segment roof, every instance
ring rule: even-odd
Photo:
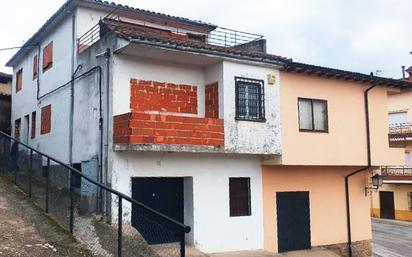
[[[337,69],[319,66],[302,63],[292,61],[284,65],[284,70],[290,72],[302,73],[306,74],[338,79],[346,80],[350,80],[365,83],[376,83],[379,85],[383,85],[399,87],[407,88],[408,87],[412,87],[412,83],[401,79],[394,79],[381,77],[355,72]]]
[[[240,57],[250,58],[251,60],[262,61],[281,64],[285,62],[291,61],[290,59],[276,55],[257,52],[239,48],[218,46],[205,43],[198,40],[184,39],[174,38],[169,35],[166,35],[160,32],[162,31],[140,26],[136,24],[110,19],[104,19],[101,23],[101,27],[114,33],[119,37],[134,42],[137,40],[154,43],[159,43],[165,46],[173,46],[173,48],[181,47],[186,50],[204,50],[209,52],[212,54],[225,54],[229,57],[239,58]]]
[[[0,83],[7,83],[12,81],[12,75],[10,74],[8,74],[0,72]]]
[[[206,27],[212,30],[217,27],[210,23],[199,21],[189,19],[181,17],[173,16],[161,13],[130,7],[126,5],[117,4],[113,2],[104,1],[98,0],[67,0],[46,22],[20,49],[7,63],[6,66],[11,67],[15,65],[21,58],[30,52],[33,48],[38,46],[39,43],[46,34],[69,15],[71,14],[71,10],[75,9],[77,6],[86,5],[91,5],[126,11],[134,13],[138,13],[160,18],[162,18],[192,25]]]
[[[97,0],[83,0],[83,2],[96,3],[103,6],[107,6],[107,7],[120,9],[133,12],[146,14],[152,16],[160,17],[162,18],[175,20],[181,22],[188,23],[199,26],[205,26],[210,28],[211,29],[215,29],[217,26],[207,22],[205,22],[198,20],[194,20],[182,17],[174,16],[162,13],[156,12],[151,11],[138,8],[131,7],[126,5],[118,4],[112,2]]]

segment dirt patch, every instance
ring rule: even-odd
[[[87,248],[80,244],[71,236],[31,203],[23,194],[6,179],[0,175],[0,256],[9,257],[42,257],[46,256],[55,257],[89,257],[93,256]]]

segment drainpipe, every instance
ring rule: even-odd
[[[105,126],[106,134],[105,142],[104,149],[105,147],[104,166],[104,185],[111,187],[111,182],[109,186],[109,180],[108,175],[109,177],[108,166],[108,161],[109,147],[110,135],[109,131],[110,127],[109,128],[110,120],[110,100],[109,96],[110,96],[109,92],[110,88],[110,67],[111,49],[107,48],[105,53],[106,63],[106,97],[105,95],[106,101],[105,116],[106,122]],[[104,200],[105,198],[104,205],[105,213],[109,219],[110,220],[111,219],[110,208],[110,194],[105,193]]]
[[[373,80],[371,87],[367,88],[364,92],[365,115],[366,130],[367,138],[367,166],[359,169],[345,176],[345,193],[347,222],[348,244],[348,249],[349,257],[352,257],[352,243],[351,222],[350,211],[349,178],[354,175],[369,169],[371,166],[371,145],[370,132],[369,109],[369,103],[368,94],[370,90],[377,86],[376,82]],[[371,77],[373,78],[373,73],[371,73]]]
[[[73,137],[74,129],[73,125],[74,121],[74,91],[75,75],[77,71],[82,67],[79,65],[74,72],[75,60],[75,49],[76,45],[75,38],[75,27],[76,23],[75,18],[75,14],[73,14],[72,17],[72,53],[71,68],[71,72],[72,76],[70,86],[70,107],[69,134],[69,162],[70,166],[73,166]]]

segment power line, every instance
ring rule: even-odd
[[[22,46],[18,46],[5,48],[0,48],[0,51],[5,51],[19,49],[30,47],[36,46],[38,45],[26,45]]]

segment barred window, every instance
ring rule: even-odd
[[[250,187],[250,178],[229,178],[229,189],[230,211],[230,217],[245,216],[251,216],[251,210]]]
[[[408,199],[409,211],[412,211],[412,192],[408,192]]]
[[[265,121],[264,98],[264,80],[259,80],[237,77],[235,78],[236,84],[236,119],[240,120],[259,121]]]

